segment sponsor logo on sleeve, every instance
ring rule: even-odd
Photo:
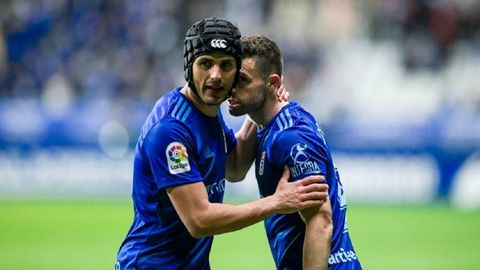
[[[178,142],[172,142],[167,146],[166,151],[166,155],[168,164],[169,172],[172,174],[177,174],[190,171],[190,167],[186,147],[182,143]]]
[[[303,143],[297,143],[291,148],[290,152],[290,156],[294,163],[290,169],[292,176],[296,178],[302,175],[320,173],[321,171],[316,161],[311,161],[307,153],[308,146]]]
[[[303,163],[307,161],[308,161],[309,158],[305,152],[307,149],[307,145],[302,143],[297,143],[292,147],[290,151],[290,155],[296,165],[297,164]]]

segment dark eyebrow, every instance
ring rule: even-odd
[[[225,59],[220,61],[223,63],[233,63],[236,61],[233,59]]]
[[[203,55],[200,55],[198,58],[213,60],[224,61],[233,61],[236,60],[232,57],[228,55],[221,56],[219,57],[215,57],[211,55],[207,54]]]

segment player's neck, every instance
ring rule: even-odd
[[[193,91],[188,85],[186,85],[179,91],[184,95],[185,95],[188,100],[191,101],[194,106],[201,112],[207,116],[212,117],[216,117],[218,109],[220,105],[208,105],[203,102],[202,101]]]
[[[270,99],[265,102],[265,103],[260,109],[254,112],[252,112],[248,114],[251,119],[261,128],[262,128],[271,121],[274,117],[284,106],[288,104],[289,103],[285,101],[279,102],[278,100],[274,99]]]

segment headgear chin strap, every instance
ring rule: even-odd
[[[187,31],[184,43],[184,62],[185,78],[193,92],[198,95],[198,93],[193,81],[193,75],[192,66],[194,61],[198,56],[209,53],[221,53],[229,55],[235,58],[237,68],[232,89],[238,81],[241,66],[242,50],[240,38],[241,38],[241,33],[237,27],[227,20],[215,18],[205,18],[193,24]],[[231,90],[227,97],[228,98],[230,96]]]

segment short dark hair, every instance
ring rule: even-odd
[[[242,58],[254,58],[256,61],[256,67],[259,72],[266,78],[269,74],[274,73],[279,74],[277,75],[282,76],[282,70],[283,62],[280,50],[275,42],[268,38],[264,36],[258,35],[249,35],[245,36],[242,36],[241,39],[243,54]]]

